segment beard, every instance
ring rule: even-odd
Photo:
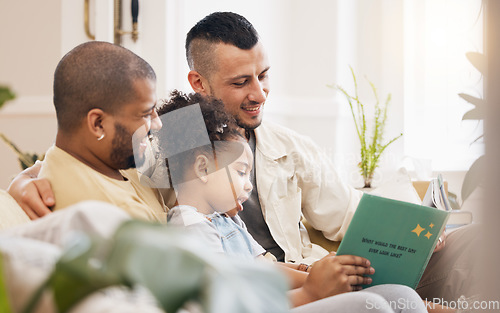
[[[260,116],[256,116],[252,118],[249,120],[245,120],[236,114],[232,114],[235,119],[236,123],[239,127],[244,129],[247,130],[253,130],[259,126],[261,125],[262,121],[262,112]]]
[[[140,158],[135,158],[133,150],[133,136],[127,130],[124,126],[119,123],[115,123],[115,135],[112,141],[112,148],[110,156],[111,161],[117,169],[126,169],[140,167],[144,162],[144,155]]]
[[[238,126],[246,130],[250,131],[256,128],[261,125],[264,112],[263,113],[264,104],[260,104],[256,102],[252,101],[248,101],[240,105],[236,114],[232,114],[235,119]],[[261,105],[260,109],[261,111],[259,115],[250,117],[246,115],[244,111],[244,107],[254,106],[256,105]]]
[[[250,123],[242,121],[240,118],[236,117],[236,122],[238,126],[246,130],[253,130],[259,126],[262,122],[261,118],[260,120],[258,120],[256,119],[254,123]]]

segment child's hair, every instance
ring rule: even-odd
[[[160,156],[164,160],[169,171],[171,185],[175,186],[185,180],[186,168],[194,163],[197,156],[202,154],[217,162],[217,155],[222,152],[229,151],[235,153],[235,159],[240,156],[243,151],[243,147],[240,142],[235,145],[235,141],[246,141],[245,137],[241,134],[233,116],[227,113],[222,102],[215,98],[201,95],[197,93],[186,94],[174,89],[168,100],[164,100],[157,110],[164,124],[157,134]],[[197,104],[199,110],[179,110]],[[202,120],[199,116],[200,110],[205,125],[195,125],[196,121]],[[175,118],[164,118],[164,114],[175,112]],[[197,145],[196,142],[200,142],[200,138],[208,138],[209,143],[205,139],[203,145]],[[217,164],[219,169],[229,164]],[[171,151],[179,151],[174,153]]]

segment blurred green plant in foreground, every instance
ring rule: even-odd
[[[214,252],[201,242],[189,236],[182,229],[138,220],[123,222],[111,238],[99,238],[94,235],[82,233],[75,235],[56,264],[52,273],[35,293],[23,311],[25,313],[33,312],[45,290],[51,290],[59,313],[67,312],[86,297],[95,292],[111,286],[125,286],[132,289],[138,286],[146,287],[156,299],[159,306],[167,312],[176,312],[185,305],[192,302],[199,304],[203,312],[212,313],[252,313],[256,312],[281,313],[288,312],[287,282],[285,277],[271,265],[257,262],[246,262],[237,258],[233,259]]]

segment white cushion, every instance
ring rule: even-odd
[[[17,203],[6,191],[0,189],[0,230],[21,224],[29,222],[30,220],[28,216]]]

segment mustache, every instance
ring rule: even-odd
[[[253,101],[249,101],[247,102],[242,104],[240,107],[244,108],[245,107],[254,106],[258,106],[264,104],[264,102],[260,103],[260,102]]]

